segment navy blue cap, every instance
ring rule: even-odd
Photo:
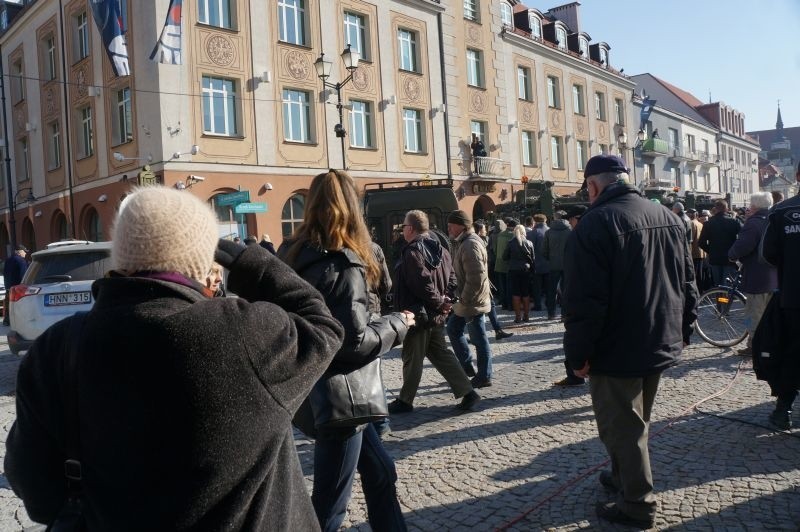
[[[608,154],[602,154],[591,157],[586,164],[584,172],[584,177],[587,178],[599,174],[607,172],[620,172],[627,173],[628,171],[625,162],[619,156]]]

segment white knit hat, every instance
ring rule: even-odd
[[[112,233],[112,262],[114,268],[131,272],[143,271],[176,272],[202,282],[210,271],[218,238],[218,225],[214,211],[198,198],[187,192],[161,186],[148,186],[136,190],[124,200],[117,215]]]

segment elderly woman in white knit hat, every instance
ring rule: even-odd
[[[39,337],[20,366],[17,393],[17,419],[8,436],[5,469],[7,478],[34,521],[46,523],[65,519],[65,510],[80,513],[89,530],[268,530],[315,530],[318,526],[297,456],[291,426],[292,417],[341,344],[343,329],[332,317],[319,293],[279,260],[259,246],[244,247],[218,239],[217,219],[209,206],[189,193],[163,187],[137,189],[122,205],[113,230],[112,260],[116,269],[93,285],[95,304],[90,312],[60,321]],[[215,260],[230,271],[228,286],[239,298],[215,298],[204,282]]]

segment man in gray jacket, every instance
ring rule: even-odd
[[[453,313],[448,320],[447,332],[456,355],[468,375],[473,375],[472,384],[474,388],[491,387],[492,368],[490,347],[485,327],[484,315],[491,310],[491,294],[487,269],[487,255],[486,248],[478,235],[473,230],[471,217],[464,211],[458,210],[451,213],[448,218],[448,232],[456,247],[453,254],[453,266],[458,284],[454,295],[456,300],[453,306]],[[465,335],[465,330],[469,331],[470,340],[476,348],[478,372],[476,376],[472,366],[470,351]]]

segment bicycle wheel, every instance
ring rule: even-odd
[[[724,288],[714,288],[707,291],[701,296],[697,309],[696,331],[706,342],[719,347],[731,347],[741,342],[747,335],[745,307],[745,299],[739,294]]]

